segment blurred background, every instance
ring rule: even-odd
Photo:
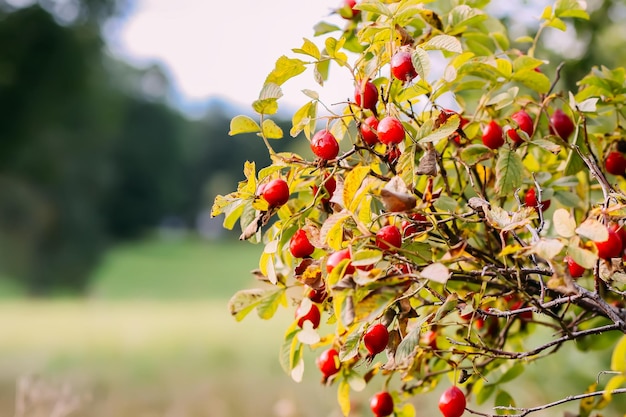
[[[230,117],[249,110],[275,60],[313,34],[313,24],[322,19],[341,26],[342,20],[330,14],[340,0],[301,0],[295,8],[292,0],[222,2],[190,0],[0,0],[0,416],[45,416],[331,416],[338,415],[334,388],[322,388],[311,355],[303,383],[295,384],[281,370],[277,359],[283,331],[290,321],[289,315],[265,323],[252,316],[239,324],[228,315],[226,303],[235,291],[255,284],[249,273],[256,265],[261,248],[237,241],[238,233],[223,230],[220,219],[210,219],[208,212],[216,194],[234,190],[246,159],[265,167],[269,162],[262,142],[251,137],[227,135]],[[593,19],[575,24],[567,34],[548,30],[542,56],[550,57],[547,73],[566,60],[561,82],[570,88],[593,65],[626,65],[626,5],[620,0],[588,1]],[[514,38],[531,32],[546,0],[518,1],[492,3],[492,11],[503,17]],[[311,80],[285,86],[283,129],[289,130],[289,111],[303,102],[302,88],[319,89]],[[547,394],[536,389],[524,394],[535,403],[582,391],[591,381],[574,379]],[[332,72],[325,99],[330,104],[346,100],[352,91],[350,80]],[[370,415],[363,404],[369,393],[355,395],[355,415]],[[276,146],[280,149],[306,149],[301,142],[287,137]],[[419,408],[434,413],[435,399]],[[575,361],[581,354],[573,351],[567,354]]]

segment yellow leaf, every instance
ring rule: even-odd
[[[270,119],[263,120],[262,128],[262,132],[265,137],[269,139],[281,139],[283,136],[283,131],[274,121]]]
[[[611,363],[611,370],[622,372],[626,375],[626,335],[621,337],[620,341],[617,343],[613,351]]]
[[[242,115],[238,115],[231,120],[230,125],[229,136],[232,136],[243,133],[253,133],[261,131],[260,127],[253,119],[248,116]]]
[[[344,416],[348,416],[350,411],[350,385],[346,381],[342,379],[339,384],[338,389],[337,398],[342,412]]]
[[[354,199],[363,181],[367,176],[370,170],[370,168],[366,166],[357,166],[348,173],[345,178],[343,190],[343,198],[345,203],[351,206]]]

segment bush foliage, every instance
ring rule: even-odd
[[[264,244],[256,277],[270,286],[240,291],[230,301],[231,314],[239,321],[255,308],[260,317],[270,319],[281,306],[297,312],[280,348],[280,364],[297,381],[303,377],[305,351],[338,350],[337,373],[325,374],[324,383],[337,385],[340,408],[348,415],[350,392],[371,383],[386,386],[395,377],[400,388],[393,390],[395,416],[412,416],[415,412],[407,398],[441,386],[457,385],[469,399],[468,413],[490,416],[471,407],[493,400],[493,414],[526,415],[564,402],[580,400],[580,416],[588,416],[607,405],[614,394],[626,392],[626,327],[624,259],[626,207],[623,155],[626,94],[626,69],[595,66],[578,84],[578,91],[558,91],[559,67],[547,74],[547,63],[534,54],[546,28],[566,30],[566,20],[589,18],[582,1],[558,0],[542,12],[536,36],[510,40],[502,22],[484,11],[485,1],[400,1],[366,1],[337,10],[346,19],[344,28],[323,21],[314,28],[318,42],[307,39],[289,56],[280,56],[253,106],[259,120],[239,115],[232,120],[230,134],[255,133],[265,142],[273,164],[259,169],[248,161],[238,190],[214,200],[213,215],[223,214],[226,229],[241,225],[242,239]],[[501,385],[521,375],[527,363],[556,353],[562,345],[572,343],[581,349],[612,348],[609,374],[582,394],[552,403],[521,408]],[[355,85],[346,85],[346,95],[355,98],[335,107],[323,102],[316,91],[305,90],[306,101],[293,115],[290,135],[311,141],[320,130],[328,130],[340,144],[340,154],[329,159],[273,151],[272,140],[285,136],[274,120],[283,84],[293,77],[312,75],[322,88],[330,69],[350,72]],[[364,345],[364,333],[376,324],[383,324],[390,334],[384,353],[371,354]],[[271,207],[263,196],[269,181],[280,178],[288,182],[290,198],[286,204]],[[407,53],[418,77],[396,78],[389,64],[398,52]],[[389,139],[375,124],[388,116],[400,120],[404,131],[399,141]],[[294,252],[290,245],[303,230],[313,252]],[[536,332],[552,335],[548,341],[528,337]],[[326,325],[317,328],[315,308]],[[332,255],[344,250],[341,261]]]

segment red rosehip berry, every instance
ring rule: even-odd
[[[574,261],[570,256],[566,256],[565,259],[566,264],[567,264],[570,275],[574,279],[582,277],[586,269]]]
[[[621,175],[625,175],[626,171],[626,159],[623,154],[617,151],[611,151],[608,155],[605,161],[605,165],[606,171],[610,174],[618,176]]]
[[[550,118],[550,132],[557,135],[563,139],[567,140],[575,130],[575,126],[573,122],[569,116],[564,113],[561,109],[556,109]]]
[[[290,239],[289,248],[292,255],[296,258],[302,258],[310,256],[314,252],[315,248],[310,242],[306,233],[303,229],[298,229]]]
[[[387,161],[390,164],[396,164],[399,160],[399,159],[402,154],[401,150],[397,147],[392,147],[390,148],[389,148],[386,155]]]
[[[270,181],[270,182],[259,187],[259,192],[262,198],[272,207],[278,207],[284,205],[289,199],[289,187],[285,180],[279,178]]]
[[[360,127],[360,131],[363,139],[366,144],[372,146],[379,142],[378,136],[376,132],[378,127],[379,121],[375,116],[370,116],[361,123]]]
[[[370,355],[373,356],[383,351],[386,347],[388,343],[389,339],[389,333],[386,326],[380,324],[376,324],[370,327],[369,327],[364,336],[363,339],[364,344]]]
[[[381,142],[387,145],[394,144],[399,144],[404,140],[405,136],[405,131],[401,121],[393,116],[388,116],[379,121],[378,127],[378,137]]]
[[[362,82],[358,83],[355,89],[354,95],[355,103],[362,108],[374,110],[378,101],[378,91],[375,85],[370,81],[368,81],[363,84]]]
[[[346,259],[351,260],[351,253],[349,248],[346,248],[333,253],[328,257],[326,264],[326,268],[328,273],[332,273],[333,269],[343,260]],[[355,270],[354,266],[349,262],[345,272],[347,274],[354,274]]]
[[[483,130],[482,137],[482,141],[484,145],[491,149],[496,149],[500,147],[504,144],[503,129],[496,121],[492,120]]]
[[[517,129],[516,129],[512,128],[507,131],[507,135],[517,144],[518,144],[524,141],[519,135],[517,130],[518,129],[524,132],[531,138],[534,132],[533,120],[532,119],[527,112],[523,110],[520,110],[511,116],[511,118],[517,125]]]
[[[623,224],[621,225],[617,223],[612,223],[609,227],[609,229],[617,233],[620,238],[622,242],[622,250],[626,250],[626,225]]]
[[[423,342],[427,347],[428,345],[431,349],[436,350],[437,348],[437,332],[433,330],[429,330],[423,334],[422,337]]]
[[[465,410],[466,404],[466,399],[464,394],[458,387],[454,386],[445,390],[440,397],[439,402],[439,408],[442,413],[445,417],[461,417]]]
[[[404,236],[411,236],[419,232],[421,228],[414,222],[426,222],[427,220],[423,214],[419,213],[414,213],[408,216],[412,220],[404,220],[401,225],[402,232]]]
[[[412,60],[411,53],[405,50],[402,50],[395,53],[392,57],[390,63],[392,73],[394,77],[401,81],[409,81],[415,78],[418,74],[415,69]]]
[[[320,323],[321,315],[319,308],[316,304],[311,304],[309,311],[304,314],[301,310],[301,304],[296,310],[296,317],[298,320],[297,324],[302,329],[305,321],[310,321],[314,329],[318,328]]]
[[[399,229],[394,225],[386,225],[379,229],[376,234],[376,246],[385,251],[394,251],[402,246],[402,235]]]
[[[339,358],[339,355],[337,350],[333,348],[330,348],[325,351],[317,358],[316,363],[318,367],[322,373],[325,379],[326,379],[340,371],[341,365]]]
[[[371,399],[370,402],[370,407],[372,411],[376,417],[386,417],[392,414],[394,409],[394,404],[393,399],[389,392],[385,391],[376,393]]]
[[[527,190],[524,199],[526,206],[531,207],[538,208],[539,204],[537,200],[537,197],[535,188],[531,188]],[[550,199],[541,201],[541,206],[542,212],[546,210],[550,207],[551,201]]]
[[[331,160],[336,158],[339,152],[339,145],[335,137],[327,130],[320,130],[312,137],[310,146],[312,150],[315,155],[322,159],[327,160]]]
[[[613,230],[612,231],[609,227],[608,232],[608,239],[604,241],[600,242],[594,242],[597,249],[597,253],[599,257],[603,259],[608,260],[622,256],[623,244],[621,239],[619,235]]]

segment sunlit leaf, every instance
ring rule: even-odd
[[[429,50],[433,49],[436,50],[441,50],[456,53],[462,53],[462,46],[460,41],[456,37],[448,35],[437,35],[432,38],[425,43],[420,46],[424,49]]]
[[[370,168],[366,166],[357,166],[350,170],[344,179],[343,196],[344,202],[346,202],[348,206],[351,211],[356,211],[353,202],[357,193],[359,190],[363,182],[369,173],[370,172]]]
[[[350,412],[351,405],[350,400],[350,385],[345,379],[341,379],[338,384],[337,399],[339,405],[342,413],[344,416],[348,416]]]
[[[308,55],[319,60],[321,56],[321,54],[318,47],[312,42],[306,38],[302,39],[304,40],[303,45],[299,48],[292,49],[294,53],[299,53],[303,54]]]
[[[624,335],[615,346],[613,350],[611,361],[611,370],[616,371],[623,372],[626,376],[626,335]]]
[[[596,254],[586,249],[575,246],[569,246],[567,250],[567,254],[579,265],[587,269],[592,269],[595,265],[598,258]]]
[[[268,319],[272,317],[278,306],[286,302],[284,291],[286,290],[282,288],[274,288],[266,290],[258,289],[248,289],[237,292],[230,300],[228,304],[230,313],[237,321],[241,321],[249,312],[258,307],[259,316],[264,319]]]
[[[264,84],[273,83],[279,86],[288,80],[304,72],[306,68],[303,60],[288,57],[284,55],[277,60],[274,68],[267,77]]]
[[[430,57],[426,51],[422,48],[416,47],[413,51],[411,57],[413,65],[416,71],[422,79],[427,80],[431,70],[431,61]]]
[[[450,272],[448,268],[444,265],[440,263],[434,263],[429,265],[420,271],[420,276],[429,280],[444,284],[446,283],[450,276]]]
[[[576,232],[576,223],[575,219],[570,212],[562,208],[558,208],[553,214],[553,222],[556,233],[563,237],[568,238],[575,236]]]
[[[521,186],[522,184],[524,170],[521,158],[515,151],[505,147],[499,149],[498,158],[496,164],[496,183],[495,188],[498,195],[505,196]]]
[[[609,239],[608,230],[606,226],[601,223],[597,220],[589,218],[579,225],[575,230],[578,235],[585,237],[593,241],[603,242]]]
[[[460,154],[462,161],[471,166],[472,166],[484,160],[491,158],[493,154],[492,150],[486,146],[482,144],[471,144],[462,149],[461,154]]]
[[[231,136],[244,133],[253,133],[260,132],[261,129],[257,122],[248,116],[242,115],[238,115],[233,118],[230,123],[230,129],[228,134]]]
[[[264,119],[262,126],[262,132],[265,137],[269,139],[281,139],[283,136],[283,131],[273,120],[269,119]]]

